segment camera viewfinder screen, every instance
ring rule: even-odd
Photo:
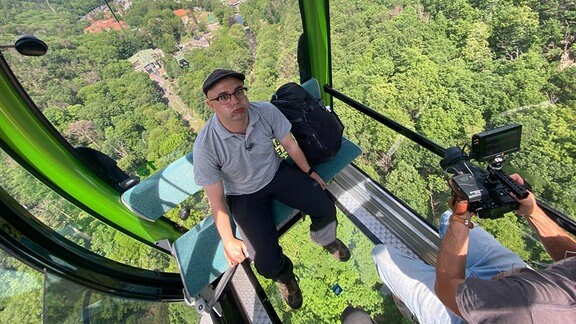
[[[498,155],[510,153],[518,151],[520,149],[521,129],[521,125],[516,124],[506,126],[478,134],[474,135],[472,139],[472,153],[474,158],[478,160],[485,161],[492,159]]]

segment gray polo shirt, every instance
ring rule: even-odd
[[[576,319],[576,257],[571,257],[557,262],[545,269],[537,271],[526,268],[522,272],[513,274],[497,280],[485,280],[473,278],[467,278],[463,284],[459,287],[456,298],[459,309],[465,320],[472,323],[574,323]]]
[[[291,124],[279,110],[272,104],[268,102],[251,102],[248,111],[249,120],[246,134],[237,134],[229,132],[220,122],[215,113],[209,120],[198,136],[193,146],[194,168],[194,176],[196,184],[200,186],[211,185],[222,179],[226,195],[238,195],[254,193],[266,186],[273,178],[277,171],[282,160],[274,148],[272,139],[281,140],[291,131]]]

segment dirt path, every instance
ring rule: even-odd
[[[204,122],[197,115],[194,110],[187,106],[179,96],[175,92],[172,83],[166,80],[161,76],[156,75],[153,78],[157,83],[164,91],[164,97],[168,102],[169,107],[173,109],[178,115],[182,120],[186,121],[190,128],[197,134],[204,125]]]
[[[167,85],[165,89],[165,93],[164,97],[167,98],[169,106],[177,112],[182,119],[187,121],[191,129],[197,134],[204,125],[204,122],[196,115],[195,111],[186,105],[180,97],[174,92],[172,84],[168,82],[165,82]]]

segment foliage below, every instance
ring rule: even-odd
[[[523,124],[522,150],[512,155],[505,169],[510,172],[520,171],[531,184],[537,196],[570,215],[576,215],[576,103],[575,30],[576,7],[572,1],[493,1],[401,0],[361,1],[331,0],[330,20],[333,87],[443,147],[467,145],[472,134],[511,123]],[[214,68],[230,68],[246,73],[250,100],[268,100],[275,89],[287,81],[299,81],[297,45],[302,28],[297,0],[249,0],[238,7],[245,25],[238,24],[235,10],[216,0],[172,1],[137,0],[120,18],[130,25],[128,29],[91,34],[82,32],[90,23],[85,15],[98,5],[88,0],[14,1],[0,0],[0,41],[6,45],[24,34],[35,34],[51,46],[47,55],[37,58],[19,56],[13,51],[2,51],[19,80],[49,121],[74,146],[87,146],[111,156],[125,172],[145,178],[191,150],[196,134],[181,113],[172,109],[160,83],[170,83],[185,105],[204,121],[213,113],[205,104],[201,86],[207,74]],[[335,322],[348,302],[366,308],[379,322],[398,322],[399,316],[390,300],[377,294],[378,281],[369,253],[373,245],[350,223],[342,220],[341,237],[353,247],[354,260],[341,264],[322,259],[322,251],[307,241],[307,226],[298,223],[281,241],[287,254],[295,261],[305,298],[304,310],[294,313],[285,308],[273,283],[261,281],[284,322]],[[434,225],[447,206],[448,192],[438,156],[338,101],[332,104],[346,126],[346,136],[363,148],[363,155],[354,163]],[[3,153],[0,160],[4,166],[0,179],[2,187],[42,221],[76,243],[109,258],[143,268],[176,271],[172,259],[98,222],[66,201],[24,171]],[[499,220],[477,221],[523,258],[539,262],[550,261],[526,224],[510,214]],[[25,288],[23,293],[0,299],[0,322],[37,321],[41,296]],[[123,306],[101,316],[111,322],[137,321],[129,312],[141,314],[152,322],[160,318],[179,323],[191,319],[180,307]],[[205,197],[201,192],[168,213],[167,217],[185,227],[192,227],[210,213]],[[135,69],[127,60],[143,49],[161,49],[165,56],[159,60],[166,74],[156,78]],[[180,50],[175,46],[204,38],[210,46]],[[192,23],[185,24],[172,12],[177,9],[188,9]],[[192,214],[186,222],[177,217],[182,206],[192,207]],[[336,297],[330,288],[337,282],[345,291]],[[180,68],[173,54],[189,62],[189,68]],[[12,260],[2,265],[8,269],[23,267]],[[12,272],[1,273],[9,281]]]

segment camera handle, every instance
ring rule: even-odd
[[[497,169],[489,168],[489,172],[498,180],[509,188],[516,198],[520,199],[524,199],[528,197],[529,193],[527,189],[523,186],[518,184],[508,175],[501,170]]]

